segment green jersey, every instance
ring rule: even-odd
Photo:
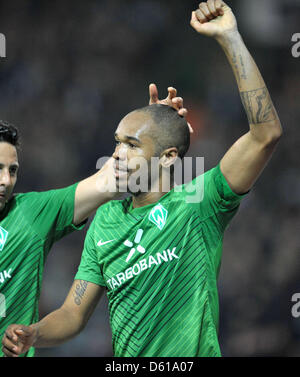
[[[7,204],[0,216],[0,337],[1,341],[7,327],[14,323],[20,323],[27,326],[38,321],[38,302],[40,294],[45,259],[53,243],[76,228],[72,223],[74,212],[74,202],[77,183],[67,188],[42,192],[34,192],[15,195]],[[35,350],[31,348],[25,356],[33,356]],[[0,356],[3,356],[2,350]]]
[[[231,190],[218,165],[214,168],[185,185],[177,187],[166,194],[155,204],[133,209],[131,197],[121,201],[112,201],[99,208],[87,234],[81,262],[75,279],[85,280],[107,288],[114,355],[120,357],[137,356],[152,357],[176,357],[221,356],[218,340],[218,318],[219,314],[217,280],[220,264],[224,230],[238,209],[242,196],[237,195]],[[196,193],[191,194],[192,187],[202,188]]]

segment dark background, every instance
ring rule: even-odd
[[[249,129],[232,73],[223,53],[215,41],[197,34],[189,25],[191,11],[198,7],[198,2],[182,0],[109,0],[65,1],[26,0],[20,1],[0,1],[0,32],[6,36],[7,57],[0,59],[0,118],[17,125],[22,135],[21,167],[16,192],[23,192],[64,187],[95,173],[97,159],[111,154],[114,146],[113,135],[119,122],[129,111],[148,104],[148,83],[157,82],[161,98],[166,96],[168,86],[175,86],[189,110],[189,119],[195,130],[188,156],[205,156],[205,170],[214,166],[236,139]],[[300,292],[299,245],[299,225],[300,187],[299,164],[300,108],[300,59],[292,56],[292,34],[299,32],[300,4],[298,0],[233,0],[228,2],[236,14],[240,30],[264,77],[282,122],[284,135],[270,163],[247,198],[225,234],[223,260],[219,281],[220,303],[220,337],[221,349],[224,356],[300,356],[300,320],[291,315],[293,293]],[[69,236],[55,245],[47,260],[40,304],[41,317],[60,306],[67,295],[79,263],[86,230]],[[58,348],[37,351],[37,356],[112,356],[107,301],[103,298],[83,332],[73,340]]]

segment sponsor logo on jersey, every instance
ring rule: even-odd
[[[103,246],[114,241],[115,239],[111,240],[110,240],[103,242],[105,241],[100,240],[97,244],[97,246]]]
[[[134,245],[131,241],[127,240],[124,243],[124,245],[130,248],[132,248],[131,249],[126,259],[127,264],[128,263],[134,254],[136,250],[140,253],[143,254],[147,251],[140,245],[139,244],[140,243],[143,233],[143,230],[141,229],[140,228],[137,232],[136,237],[135,235],[134,243],[139,245],[136,246],[137,247],[133,247]]]
[[[141,260],[132,266],[127,269],[123,272],[117,274],[108,280],[107,281],[108,286],[113,290],[119,287],[125,282],[140,274],[144,271],[153,267],[154,266],[158,266],[163,263],[167,263],[173,261],[171,260],[179,259],[179,256],[175,254],[176,250],[176,246],[171,250],[169,249],[165,250],[161,253],[156,253],[156,256],[151,255]]]
[[[11,278],[11,275],[12,269],[7,270],[9,271],[3,270],[5,271],[0,272],[0,284],[4,283],[4,281]]]
[[[5,243],[7,239],[8,233],[9,232],[4,229],[4,228],[0,226],[0,251],[2,251],[4,247]]]
[[[161,204],[157,204],[152,210],[149,215],[149,220],[153,223],[161,230],[162,230],[166,223],[168,212]]]

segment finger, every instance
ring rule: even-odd
[[[195,11],[195,14],[198,22],[202,24],[207,22],[209,21],[206,17],[199,8],[198,10]]]
[[[26,326],[19,326],[21,327],[17,329],[16,328],[15,333],[18,335],[22,338],[25,338],[32,335],[32,329]]]
[[[183,108],[182,108],[178,110],[178,114],[183,117],[185,117],[186,116],[188,112],[187,109]]]
[[[208,8],[211,14],[216,17],[219,15],[216,9],[215,4],[215,0],[208,0],[207,3]]]
[[[15,351],[15,349],[17,345],[10,340],[10,339],[5,336],[4,337],[2,341],[2,345],[8,349],[12,351]]]
[[[168,90],[169,93],[167,99],[168,100],[172,101],[172,99],[176,97],[177,93],[177,90],[175,88],[171,87],[169,87]]]
[[[215,2],[215,6],[216,10],[220,16],[224,15],[224,11],[222,6],[224,3],[220,0],[216,0]]]
[[[196,11],[193,11],[191,15],[190,25],[196,30],[200,30],[199,29],[201,26],[201,24],[198,19],[196,15]]]
[[[190,133],[193,134],[194,132],[194,131],[190,123],[187,123],[189,128]]]
[[[2,351],[6,357],[18,357],[18,355],[8,348],[4,346],[2,347]]]
[[[18,340],[18,336],[11,330],[6,330],[5,333],[5,337],[3,339],[7,338],[8,339],[15,344],[17,344]]]
[[[203,2],[199,4],[199,7],[202,12],[208,20],[210,20],[214,18],[210,11],[209,10],[207,3]]]
[[[150,99],[149,103],[150,105],[152,104],[156,104],[158,101],[158,91],[156,85],[152,83],[152,84],[149,85],[149,93]]]
[[[178,109],[178,110],[182,108],[183,106],[183,99],[180,97],[175,97],[177,98],[173,98],[172,101],[172,105]]]

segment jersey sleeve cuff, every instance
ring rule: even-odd
[[[82,230],[86,225],[88,221],[88,217],[87,219],[80,223],[81,224],[75,225],[73,222],[71,225],[72,230]]]
[[[231,203],[235,203],[238,204],[250,191],[250,190],[247,192],[243,194],[238,194],[233,191],[229,185],[221,170],[220,166],[220,162],[216,167],[216,173],[214,178],[215,180],[215,184],[218,190],[218,192],[222,200],[224,205],[226,206]]]
[[[78,272],[75,276],[74,280],[82,280],[98,285],[106,288],[105,282],[98,276],[92,276],[91,274],[87,275],[83,274],[85,273]]]

